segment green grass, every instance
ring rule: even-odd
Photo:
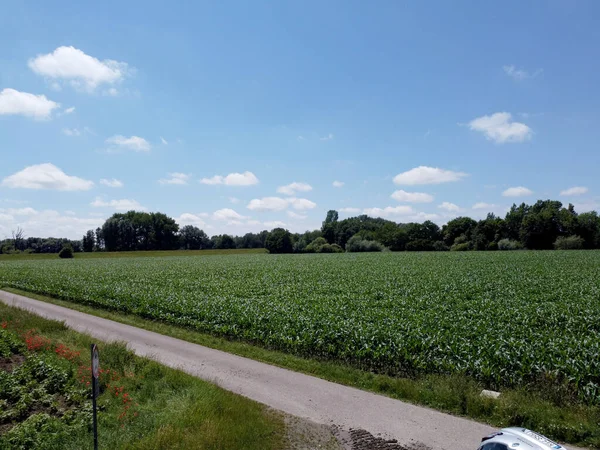
[[[105,369],[109,368],[122,376],[119,382],[130,395],[136,405],[137,416],[129,415],[125,421],[118,418],[123,406],[119,399],[112,398],[110,391],[103,392],[98,401],[103,408],[99,415],[99,437],[101,449],[238,449],[279,449],[285,446],[285,426],[283,417],[254,402],[181,372],[133,355],[123,344],[99,344],[101,367]],[[43,336],[80,352],[84,360],[89,353],[90,337],[68,329],[61,323],[47,320],[15,308],[0,303],[0,322],[18,323],[19,329],[25,330],[35,328]],[[60,441],[60,449],[84,449],[92,447],[91,433],[87,427],[81,427]],[[41,443],[31,448],[44,448],[44,438],[44,430],[36,430]]]
[[[74,253],[76,259],[118,258],[145,257],[185,256],[200,256],[244,254],[262,254],[266,253],[266,249],[209,249],[207,250],[175,250],[153,251],[110,252],[106,252]],[[53,260],[58,259],[58,254],[51,253],[41,254],[16,253],[14,254],[0,254],[0,261],[40,260]]]
[[[525,426],[567,443],[600,449],[600,409],[596,406],[573,403],[571,394],[558,390],[553,386],[538,386],[536,390],[522,389],[504,389],[499,401],[480,397],[482,385],[469,377],[458,375],[427,375],[415,379],[393,377],[362,370],[342,363],[301,357],[235,340],[227,339],[158,321],[145,319],[135,315],[115,312],[6,287],[7,291],[66,307],[82,312],[224,351],[335,382],[388,396],[394,398],[482,421],[498,427],[513,426]]]

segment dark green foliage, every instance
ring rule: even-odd
[[[73,248],[68,244],[62,248],[58,254],[59,258],[64,259],[74,258],[73,252]]]
[[[91,252],[94,250],[95,244],[95,234],[93,230],[88,230],[82,239],[82,250],[85,252]]]
[[[585,240],[579,236],[569,236],[565,237],[561,236],[556,240],[554,244],[554,248],[558,250],[576,250],[584,248]]]
[[[105,250],[112,251],[155,250],[168,250],[178,248],[179,244],[177,233],[179,228],[175,220],[162,213],[151,213],[131,211],[123,214],[117,212],[107,220],[102,227],[102,234]]]
[[[282,228],[276,228],[271,231],[267,237],[265,244],[265,248],[272,254],[285,253],[293,253],[293,248],[292,241],[290,232]]]
[[[380,243],[376,241],[372,240],[363,239],[360,235],[354,235],[346,244],[346,252],[381,252],[385,250],[385,247]]]
[[[425,239],[417,239],[409,241],[406,245],[405,251],[434,251],[435,249],[434,245],[436,241],[429,240]]]
[[[470,241],[472,232],[477,225],[476,221],[468,217],[459,217],[448,222],[442,229],[443,241],[447,246],[451,246],[455,243],[455,239],[461,235],[466,236]]]
[[[320,252],[321,248],[323,246],[328,244],[327,240],[323,237],[318,237],[305,247],[304,252],[309,253],[316,253]]]
[[[524,247],[522,245],[519,241],[508,239],[501,239],[498,243],[498,250],[520,250]]]
[[[192,225],[186,225],[180,229],[179,233],[180,243],[180,248],[188,250],[199,250],[209,248],[213,248],[210,240],[206,233],[202,230]]]
[[[236,247],[235,241],[233,237],[229,235],[226,234],[222,235],[216,235],[211,238],[211,247],[215,249],[235,249]]]

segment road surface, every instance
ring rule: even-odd
[[[476,449],[481,437],[493,431],[490,426],[386,397],[288,370],[141,329],[11,293],[0,291],[0,300],[7,304],[28,310],[46,318],[62,321],[69,327],[103,341],[125,341],[136,354],[153,359],[165,365],[176,368],[283,412],[322,424],[336,426],[342,430],[361,429],[387,439],[397,439],[399,444],[407,448],[442,450],[461,450]]]

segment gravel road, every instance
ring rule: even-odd
[[[71,328],[104,341],[125,341],[136,354],[147,357],[214,383],[224,388],[284,412],[335,428],[341,440],[347,440],[348,448],[365,449],[475,450],[482,437],[494,430],[489,426],[368,392],[330,382],[317,378],[187,342],[141,329],[0,290],[0,300],[7,304],[31,311],[46,318],[62,321]]]

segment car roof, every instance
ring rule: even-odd
[[[509,449],[528,450],[567,450],[566,448],[542,435],[525,428],[515,427],[508,428],[505,428],[489,439],[485,440],[482,444],[483,445],[490,443],[500,443],[506,445]]]

